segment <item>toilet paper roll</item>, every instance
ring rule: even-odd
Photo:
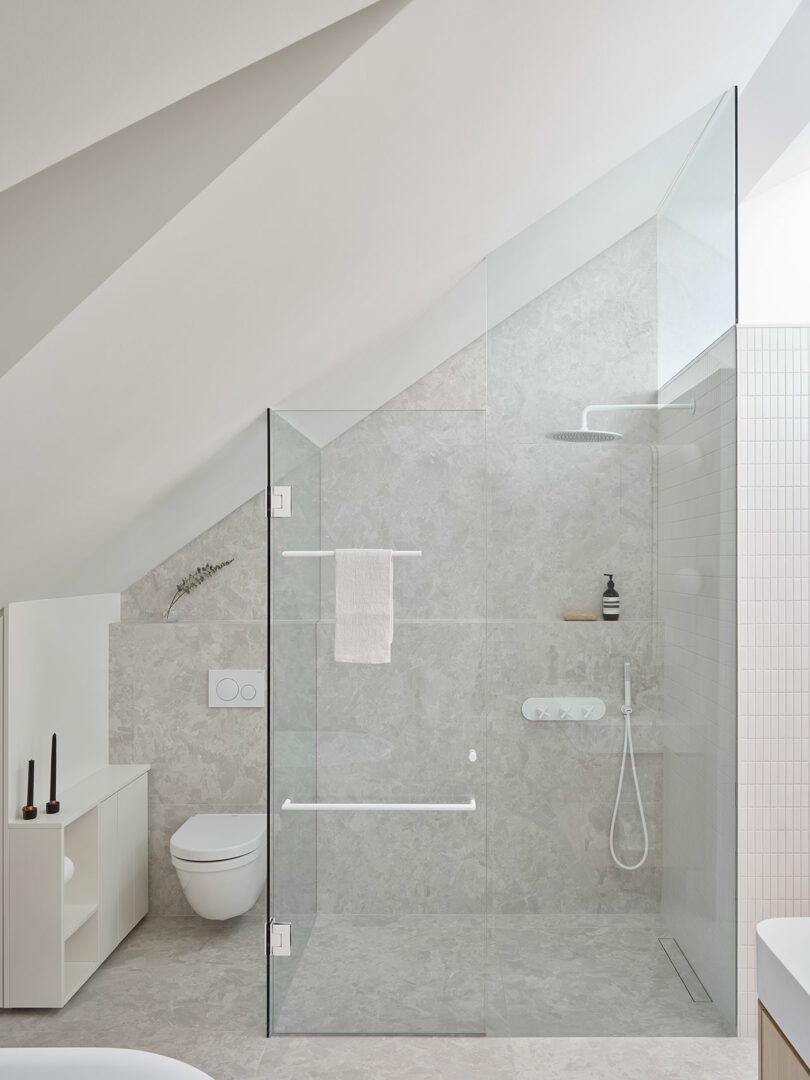
[[[73,877],[75,872],[75,866],[72,860],[67,856],[64,857],[63,876],[63,881],[66,885]]]

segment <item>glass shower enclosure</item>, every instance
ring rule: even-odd
[[[360,368],[324,401],[311,397],[269,414],[270,574],[271,870],[269,908],[277,928],[291,931],[269,963],[269,1030],[273,1033],[558,1035],[731,1035],[735,1027],[735,434],[735,93],[730,92],[500,248],[424,323],[443,332],[392,344],[391,355],[410,358],[383,405],[365,389]],[[336,549],[393,550],[393,640],[388,664],[335,660]],[[611,441],[560,441],[547,435],[580,428],[588,405],[587,426],[615,433]],[[602,619],[602,593],[611,572],[619,594],[619,620]],[[630,678],[632,757],[626,754],[625,670]]]

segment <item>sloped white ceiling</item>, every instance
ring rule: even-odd
[[[0,600],[75,588],[75,569],[207,461],[213,460],[262,413],[412,321],[492,250],[736,82],[745,83],[795,7],[795,0],[687,0],[626,5],[577,0],[565,5],[518,0],[412,0],[112,273],[0,380],[0,462],[4,515],[0,541]],[[106,563],[95,578],[84,573],[82,588],[115,589],[128,584]]]
[[[19,181],[194,92],[366,6],[371,0],[243,0],[235,4],[212,0],[2,0],[0,42],[0,147],[0,190]]]
[[[810,0],[802,0],[740,97],[739,168],[739,190],[741,200],[756,190],[760,192],[773,183],[778,183],[796,173],[778,173],[762,182],[776,161],[798,140],[798,145],[791,158],[805,153],[801,134],[810,122],[810,64],[807,57],[810,44]]]
[[[810,170],[810,121],[778,157],[745,198],[754,197],[788,181]],[[805,101],[810,115],[810,96]]]
[[[0,375],[11,366],[141,246],[343,62],[400,9],[407,0],[384,0],[250,65],[62,160],[0,194],[0,226],[4,255],[0,273]]]

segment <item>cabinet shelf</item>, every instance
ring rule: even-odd
[[[64,906],[63,923],[63,940],[67,940],[97,912],[98,908],[98,904],[94,903],[82,904],[75,904],[67,903]]]
[[[64,984],[63,989],[64,999],[68,1000],[94,972],[99,964],[94,961],[69,961],[64,964]]]

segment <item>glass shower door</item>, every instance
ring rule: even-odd
[[[290,955],[271,958],[272,1033],[484,1033],[485,866],[484,623],[484,415],[482,409],[411,409],[406,402],[370,413],[275,413],[270,416],[270,485],[289,490],[290,514],[271,518],[271,655],[273,875],[271,909],[277,922],[291,925]],[[394,556],[394,629],[390,663],[350,663],[335,661],[335,557],[336,548],[383,548],[414,554]]]

